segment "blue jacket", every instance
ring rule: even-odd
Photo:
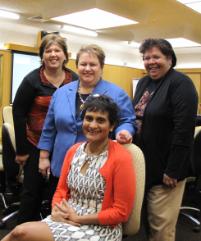
[[[76,119],[76,95],[78,87],[79,81],[74,81],[58,89],[54,94],[51,101],[47,115],[45,121],[42,133],[38,144],[38,148],[44,150],[48,150],[52,154],[51,159],[51,170],[54,176],[59,177],[65,154],[72,145],[78,142],[85,140],[82,130],[82,120],[79,118]],[[134,133],[134,126],[135,116],[131,101],[128,95],[120,88],[114,84],[103,80],[100,80],[94,89],[93,94],[97,93],[107,95],[111,97],[118,105],[121,111],[120,116],[120,123],[115,130],[115,134],[124,129],[128,131],[133,135]]]

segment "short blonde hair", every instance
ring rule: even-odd
[[[87,45],[82,47],[81,48],[77,54],[76,59],[76,67],[78,67],[79,57],[80,59],[81,54],[85,53],[89,53],[94,55],[97,56],[98,59],[101,67],[102,69],[104,66],[105,58],[105,54],[101,47],[97,46],[99,45],[92,44],[91,45]]]

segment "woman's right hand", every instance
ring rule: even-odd
[[[24,166],[26,162],[29,157],[29,154],[25,154],[27,155],[16,155],[15,159],[16,163],[18,163],[20,165]]]
[[[39,172],[43,175],[41,176],[48,177],[49,177],[50,173],[50,161],[48,157],[44,158],[45,157],[40,157],[39,160]]]

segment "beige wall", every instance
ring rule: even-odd
[[[201,69],[180,69],[178,70],[184,73],[191,78],[194,84],[197,91],[199,100],[198,101],[199,105],[198,103],[198,113],[201,114]]]

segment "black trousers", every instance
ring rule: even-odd
[[[20,198],[20,207],[18,217],[18,221],[17,219],[18,224],[29,221],[33,221],[40,220],[40,218],[41,204],[43,199],[49,199],[50,195],[48,193],[46,197],[43,196],[48,192],[47,189],[48,189],[47,180],[38,172],[39,154],[39,150],[34,146],[30,144],[29,158],[28,159],[24,167],[24,177],[22,191]]]

